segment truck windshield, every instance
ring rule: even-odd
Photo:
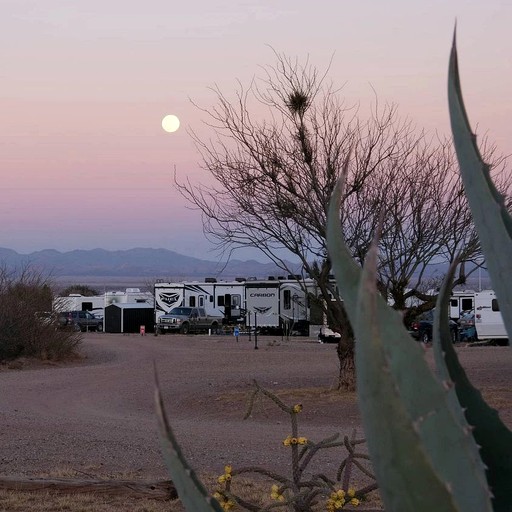
[[[176,307],[178,308],[174,308],[168,313],[171,315],[176,315],[189,316],[191,312],[191,308],[185,307]]]

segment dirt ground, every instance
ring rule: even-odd
[[[334,346],[300,338],[285,341],[274,337],[258,337],[258,351],[253,340],[242,337],[238,343],[231,336],[148,336],[86,333],[84,337],[83,360],[65,364],[41,365],[22,364],[10,369],[4,366],[0,370],[0,475],[40,475],[67,469],[89,476],[128,475],[146,479],[167,477],[159,447],[156,418],[154,411],[154,364],[156,368],[170,422],[190,464],[199,474],[221,474],[226,463],[235,467],[254,465],[285,471],[289,466],[289,451],[281,443],[290,432],[289,418],[269,399],[259,399],[250,418],[243,420],[248,397],[254,388],[253,379],[277,395],[288,405],[303,403],[303,411],[299,417],[299,434],[316,441],[335,434],[350,435],[354,429],[363,436],[355,396],[336,392],[337,360]],[[479,387],[507,424],[512,427],[512,350],[507,347],[459,347],[459,356],[474,384]],[[323,471],[336,470],[340,454],[331,454],[318,461]],[[432,361],[432,348],[426,350],[427,360]]]

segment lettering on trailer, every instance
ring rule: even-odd
[[[277,295],[274,293],[252,293],[251,292],[250,297],[274,297]]]

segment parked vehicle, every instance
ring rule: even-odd
[[[222,323],[222,317],[207,315],[205,308],[177,307],[171,310],[168,314],[161,315],[158,322],[155,326],[155,332],[161,334],[168,332],[179,332],[182,334],[187,334],[191,332],[206,331],[210,330],[216,332]]]
[[[325,326],[322,326],[320,330],[318,335],[318,339],[319,343],[338,343],[341,337],[341,334],[336,332]]]
[[[411,335],[416,339],[423,343],[427,343],[432,341],[434,310],[431,310],[424,313],[417,318],[415,322],[412,323],[411,328]],[[450,318],[449,323],[451,338],[454,343],[458,341],[458,323],[451,319]]]
[[[103,319],[95,316],[87,311],[68,311],[68,312],[59,312],[59,325],[63,328],[73,328],[74,330],[83,332],[91,330],[92,331],[103,332]]]

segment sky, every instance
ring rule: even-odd
[[[69,250],[102,248],[112,250],[140,247],[166,248],[187,255],[214,260],[220,257],[204,237],[199,212],[191,210],[172,184],[175,169],[180,182],[188,178],[193,183],[209,183],[190,134],[192,129],[205,139],[214,136],[198,106],[211,107],[216,103],[210,87],[216,86],[231,99],[240,83],[247,85],[263,66],[275,64],[274,51],[310,63],[322,71],[329,67],[328,76],[348,103],[370,104],[375,100],[398,103],[400,116],[412,119],[416,125],[446,136],[449,132],[446,92],[446,72],[455,19],[463,93],[471,124],[493,141],[501,154],[511,154],[512,88],[512,0],[431,0],[427,2],[404,0],[317,1],[289,0],[194,1],[156,0],[139,1],[101,0],[0,0],[0,245],[24,253],[45,249]],[[162,130],[161,121],[166,114],[178,115],[182,126],[171,134]],[[234,253],[240,259],[263,259],[256,250]]]

